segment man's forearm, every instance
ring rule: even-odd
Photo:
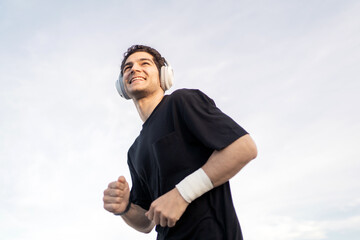
[[[251,137],[247,134],[238,139],[227,147],[220,151],[215,151],[210,157],[206,163],[202,168],[210,179],[214,186],[215,187],[220,185],[226,182],[240,171],[246,164],[257,156],[257,149],[255,144]]]
[[[121,216],[126,223],[130,226],[138,231],[145,233],[149,233],[154,227],[156,225],[145,216],[146,210],[145,210],[139,206],[134,204],[131,204],[129,211],[125,214]]]
[[[206,163],[202,167],[186,177],[180,182],[176,186],[179,193],[186,202],[190,203],[197,198],[214,188],[226,182],[236,174],[250,161],[256,157],[257,153],[257,149],[255,144],[249,135],[244,135],[225,148],[220,151],[214,151]]]

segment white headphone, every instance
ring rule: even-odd
[[[165,91],[169,89],[170,89],[173,84],[174,75],[172,67],[170,66],[166,60],[165,61],[165,66],[162,66],[160,70],[160,84],[161,88]],[[124,85],[123,78],[123,77],[120,71],[119,78],[116,80],[115,85],[117,90],[120,96],[126,99],[130,99],[130,98],[126,92]]]

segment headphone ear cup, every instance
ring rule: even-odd
[[[171,66],[162,66],[161,69],[161,73],[160,80],[161,88],[165,91],[169,89],[170,89],[173,84],[174,75],[173,70]]]
[[[120,72],[119,78],[116,80],[115,85],[118,92],[120,96],[126,99],[130,99],[130,98],[126,92],[124,86],[123,82],[123,78]]]

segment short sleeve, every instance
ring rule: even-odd
[[[216,107],[215,102],[205,94],[198,90],[182,89],[184,90],[179,90],[173,93],[178,109],[180,109],[182,118],[186,126],[195,137],[207,147],[217,150],[221,150],[242,136],[248,133],[231,118]]]

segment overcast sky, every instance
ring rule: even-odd
[[[142,123],[131,101],[120,99],[113,84],[118,76],[123,53],[133,44],[146,44],[158,49],[175,70],[175,84],[168,93],[180,88],[199,88],[213,99],[221,110],[234,119],[251,134],[258,146],[259,156],[231,180],[234,202],[245,240],[358,240],[360,232],[360,159],[359,147],[360,129],[359,95],[360,89],[360,2],[355,0],[296,0],[180,1],[60,0],[56,1],[34,0],[0,0],[0,236],[5,240],[155,239],[156,233],[142,234],[127,226],[121,219],[105,211],[102,204],[103,190],[121,174],[130,180],[126,159],[127,150],[139,133]]]

